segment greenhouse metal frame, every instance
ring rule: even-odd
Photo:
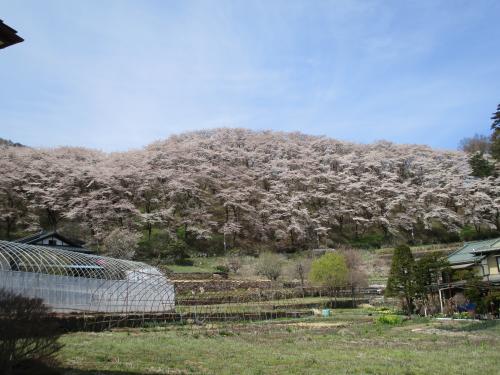
[[[0,288],[23,296],[43,299],[44,303],[57,313],[104,313],[127,314],[161,313],[170,312],[175,309],[175,296],[174,285],[158,269],[144,263],[57,249],[45,246],[39,246],[0,241]]]

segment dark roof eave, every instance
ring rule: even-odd
[[[34,234],[17,239],[11,242],[20,243],[27,243],[32,240],[38,238],[45,233],[44,232],[43,230]]]
[[[481,256],[476,259],[467,260],[467,261],[452,262],[448,261],[449,265],[458,265],[472,263],[475,265],[480,263],[480,261],[484,259],[484,256]]]
[[[4,23],[1,19],[0,22],[0,40],[4,43],[0,44],[0,49],[2,49],[10,46],[24,41],[25,40],[18,35],[17,36],[17,31]]]
[[[67,238],[63,236],[55,231],[51,231],[45,232],[46,231],[41,231],[36,234],[15,240],[14,242],[18,243],[31,244],[34,242],[45,239],[45,238],[53,236],[57,237],[61,240],[67,243],[72,247],[79,248],[84,248],[78,242]],[[78,241],[82,243],[84,242],[80,241]]]
[[[478,250],[473,251],[473,254],[479,254],[490,253],[499,252],[500,254],[500,248],[488,248],[490,249]]]

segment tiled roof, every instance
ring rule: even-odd
[[[21,243],[28,243],[34,240],[36,240],[40,238],[42,236],[50,232],[47,232],[42,230],[34,234],[24,237],[15,240],[12,242]],[[52,231],[51,233],[53,233]]]
[[[493,239],[485,241],[481,241],[481,242],[480,246],[476,246],[473,253],[480,254],[485,252],[489,252],[496,251],[500,250],[500,238],[495,238],[497,239]]]
[[[69,245],[65,245],[67,246],[39,245],[41,246],[71,251],[90,254],[94,252],[93,251],[82,246],[83,242],[78,240],[69,239],[63,236],[55,231],[41,231],[29,236],[18,239],[12,242],[18,243],[29,244],[35,244],[39,241],[44,239],[48,237],[56,237]]]
[[[470,242],[465,243],[463,247],[455,251],[449,255],[447,259],[450,264],[475,263],[482,260],[484,257],[483,253],[493,251],[500,251],[500,238],[487,240]]]
[[[15,240],[14,242],[21,243],[29,244],[33,244],[38,241],[42,240],[48,237],[56,237],[74,247],[80,247],[80,245],[76,242],[78,241],[71,240],[63,236],[55,231],[43,231],[43,230],[28,237],[26,237]]]

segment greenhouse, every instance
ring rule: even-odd
[[[161,313],[171,311],[175,308],[174,285],[157,269],[144,263],[79,253],[47,247],[0,241],[0,288],[24,296],[41,298],[54,312],[63,313],[85,312],[118,313]]]

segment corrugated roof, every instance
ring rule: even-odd
[[[481,261],[485,257],[483,253],[487,252],[500,250],[500,237],[495,239],[469,242],[465,243],[463,247],[450,254],[447,259],[450,264],[475,263]]]

